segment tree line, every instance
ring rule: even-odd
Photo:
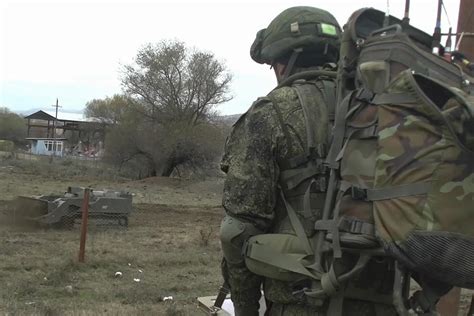
[[[10,111],[7,107],[0,107],[0,151],[8,151],[13,144],[17,146],[24,146],[26,143],[25,136],[26,138],[26,123],[24,119],[19,115]],[[6,143],[6,141],[10,143]]]

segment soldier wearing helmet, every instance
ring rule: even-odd
[[[222,267],[224,279],[230,289],[236,316],[257,316],[262,287],[267,305],[267,315],[396,315],[391,305],[393,274],[388,273],[389,265],[386,261],[373,262],[357,278],[347,284],[338,284],[330,277],[318,283],[317,269],[306,265],[314,256],[316,232],[313,225],[320,218],[324,202],[328,172],[324,165],[330,140],[330,132],[334,116],[336,88],[334,67],[338,60],[340,28],[336,20],[329,12],[311,7],[291,7],[274,18],[267,28],[258,32],[250,53],[254,61],[272,65],[279,85],[266,96],[256,100],[245,114],[240,117],[227,141],[221,167],[226,174],[223,196],[223,203],[226,213],[221,225],[221,243],[224,256]],[[319,286],[325,290],[320,292],[311,290]],[[353,257],[344,259],[353,265]],[[337,268],[344,271],[344,264]],[[342,295],[339,287],[345,287]]]

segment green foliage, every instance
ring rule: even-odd
[[[0,108],[0,139],[12,141],[16,144],[25,144],[26,131],[27,129],[25,120],[20,116],[8,110],[8,108]]]

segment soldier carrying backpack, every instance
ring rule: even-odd
[[[474,118],[473,78],[460,67],[432,54],[434,38],[402,21],[373,9],[362,9],[355,12],[345,26],[342,38],[336,81],[331,63],[336,62],[339,30],[335,19],[325,11],[304,7],[295,7],[284,11],[271,22],[268,28],[259,32],[251,51],[253,60],[273,65],[280,85],[266,97],[257,100],[236,124],[227,144],[221,170],[227,173],[223,202],[227,214],[221,226],[221,238],[224,255],[223,275],[230,288],[237,315],[256,315],[262,282],[269,315],[406,315],[410,309],[421,315],[436,315],[436,301],[453,286],[474,288],[474,217],[472,213],[474,198]],[[409,297],[410,281],[413,277],[423,288]]]
[[[335,295],[341,299],[345,297],[343,307],[340,300],[329,300],[337,291],[332,282],[333,274],[351,269],[358,255],[348,254],[334,266],[334,271],[326,273],[325,269],[332,259],[324,258],[323,266],[315,265],[318,234],[314,224],[321,218],[326,194],[329,170],[325,165],[328,152],[336,99],[335,68],[339,52],[340,28],[332,15],[325,11],[310,7],[293,7],[284,11],[273,20],[266,29],[259,32],[251,49],[251,56],[255,61],[272,65],[280,85],[265,97],[258,99],[237,122],[227,142],[221,168],[227,175],[224,187],[223,204],[227,214],[221,225],[221,237],[224,260],[222,265],[224,278],[230,289],[236,315],[258,315],[260,292],[262,284],[267,307],[267,315],[324,315],[340,311],[347,315],[396,315],[392,302],[393,268],[392,260],[385,257],[369,258],[357,277],[351,279],[343,296]]]

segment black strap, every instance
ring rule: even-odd
[[[342,218],[339,223],[339,229],[342,231],[348,232],[354,234],[360,234],[371,235],[371,236],[375,235],[375,228],[374,224],[364,221],[361,220],[357,218],[342,217]]]
[[[296,62],[297,58],[299,55],[303,50],[302,48],[298,48],[294,49],[286,66],[285,71],[282,78],[283,80],[289,77],[290,74],[293,69]]]
[[[219,292],[216,298],[214,305],[216,307],[221,308],[227,296],[230,292],[229,287],[229,285],[224,281],[223,285],[220,287]]]
[[[416,183],[412,183],[401,185],[382,188],[369,189],[367,188],[362,188],[352,185],[350,187],[351,191],[351,195],[354,200],[376,201],[392,199],[401,197],[419,195],[426,194],[430,191],[432,186],[430,182],[420,182]]]

